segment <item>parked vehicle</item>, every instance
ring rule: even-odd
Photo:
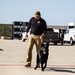
[[[47,33],[45,34],[43,38],[43,42],[50,42],[55,44],[53,45],[57,45],[57,43],[61,43],[62,46],[63,44],[63,42],[61,34],[59,30],[60,29],[51,28],[47,28]],[[25,37],[25,34],[27,33],[23,32],[22,35],[22,41],[25,42],[25,40],[29,39]],[[28,33],[28,37],[30,34],[30,30]]]
[[[67,29],[64,34],[64,42],[69,42],[72,46],[75,42],[75,28],[70,28],[72,29]]]
[[[56,29],[56,30],[52,28],[47,28],[47,32],[43,38],[44,42],[51,42],[55,44],[53,45],[57,45],[57,44],[59,41],[59,30]]]

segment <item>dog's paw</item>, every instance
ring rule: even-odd
[[[45,69],[47,67],[45,66],[42,68]]]
[[[40,70],[43,71],[44,71],[44,69]]]
[[[36,70],[38,68],[36,67],[33,69]]]

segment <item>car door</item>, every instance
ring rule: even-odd
[[[66,30],[64,34],[64,41],[70,41],[70,39],[69,36],[70,38],[69,34],[69,30]]]

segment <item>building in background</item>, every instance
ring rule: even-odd
[[[73,22],[69,23],[68,22],[68,27],[71,28],[75,28],[75,23]]]
[[[22,35],[22,33],[26,31],[28,24],[28,22],[16,21],[15,21],[12,23],[13,27],[13,39],[21,39]]]

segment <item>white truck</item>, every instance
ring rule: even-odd
[[[72,46],[75,42],[75,28],[69,28],[71,29],[67,29],[64,34],[64,42],[69,42]]]

